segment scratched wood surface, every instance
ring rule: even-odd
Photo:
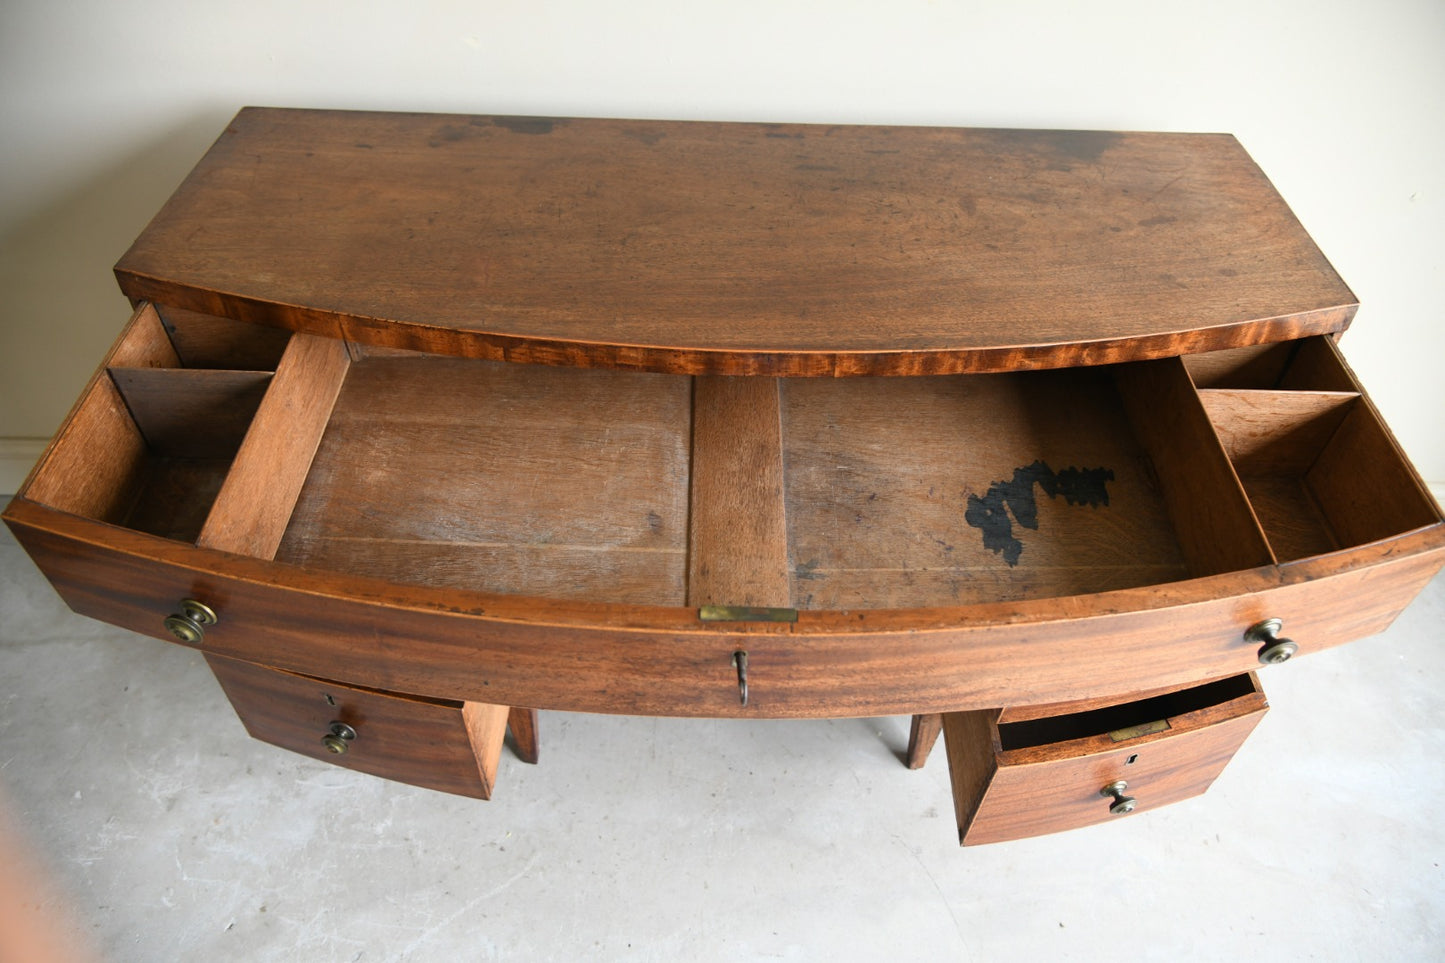
[[[520,118],[248,108],[241,112],[116,267],[124,292],[177,307],[358,340],[494,359],[693,373],[802,375],[943,373],[1105,363],[1340,331],[1353,316],[1356,301],[1238,141],[1226,134],[1131,133]]]
[[[1135,441],[1110,375],[1100,370],[903,379],[795,380],[784,384],[784,451],[793,599],[800,608],[913,607],[1080,594],[1175,580],[1189,575],[1160,492],[1152,480],[1147,453]],[[1108,503],[1073,502],[1063,490],[1049,496],[1047,487],[1069,469],[1113,473],[1098,483]]]
[[[690,381],[681,377],[601,371],[573,371],[424,356],[368,357],[351,366],[276,558],[313,569],[381,576],[389,580],[558,598],[682,605],[686,596]]]

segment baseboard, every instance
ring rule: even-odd
[[[48,443],[48,439],[40,438],[0,438],[0,493],[10,495],[18,491],[31,469],[39,458]]]

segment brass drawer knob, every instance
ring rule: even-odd
[[[189,598],[181,600],[179,604],[180,612],[171,614],[164,619],[164,627],[180,641],[187,644],[199,644],[204,641],[205,627],[216,624],[219,620],[216,612],[204,603]]]
[[[1123,794],[1128,787],[1127,782],[1120,780],[1103,787],[1100,791],[1099,795],[1114,798],[1108,810],[1111,814],[1120,815],[1131,813],[1136,808],[1137,800],[1133,797]]]
[[[334,721],[330,724],[329,731],[320,739],[330,753],[341,755],[348,751],[350,742],[358,736],[355,729],[348,725],[339,721]]]
[[[1297,652],[1298,646],[1293,640],[1277,635],[1282,627],[1282,620],[1275,618],[1270,618],[1259,622],[1247,629],[1243,639],[1250,644],[1261,644],[1258,654],[1259,662],[1267,665],[1278,664],[1287,661]]]

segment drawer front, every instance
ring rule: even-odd
[[[356,688],[208,654],[207,661],[245,727],[253,738],[332,764],[418,786],[484,799],[490,796],[506,725],[507,707],[418,699]]]
[[[391,691],[548,709],[710,717],[838,717],[956,711],[972,707],[1059,702],[1187,684],[1251,670],[1259,646],[1243,640],[1244,628],[1276,616],[1304,654],[1384,630],[1439,569],[1445,549],[1436,529],[1338,559],[1293,567],[1288,579],[1273,569],[1055,604],[988,606],[930,612],[909,621],[894,613],[802,614],[788,632],[752,632],[745,623],[701,625],[688,610],[605,607],[606,620],[588,607],[387,585],[366,579],[344,580],[143,536],[16,501],[6,515],[17,537],[74,611],[158,638],[171,639],[162,622],[183,597],[203,600],[221,616],[200,645],[206,652]],[[733,652],[747,650],[750,700],[741,705]]]
[[[208,653],[381,690],[457,700],[569,710],[712,717],[870,716],[1071,701],[1184,685],[1252,670],[1265,646],[1244,639],[1249,627],[1275,618],[1303,654],[1382,631],[1445,562],[1445,524],[1328,340],[1320,339],[1217,357],[1126,366],[1114,388],[1132,400],[1090,429],[1135,433],[1167,498],[1153,501],[1152,526],[1189,561],[1110,589],[1095,573],[1133,571],[1132,538],[1109,536],[1147,486],[1136,461],[1120,461],[1113,502],[1072,505],[1021,468],[1031,513],[1013,504],[1019,493],[1002,483],[976,527],[958,498],[947,516],[967,529],[988,568],[949,568],[951,584],[977,594],[941,592],[924,558],[894,565],[867,529],[869,505],[891,501],[888,486],[803,485],[792,494],[816,509],[813,531],[866,556],[836,558],[840,571],[871,573],[827,596],[823,576],[799,559],[790,576],[797,623],[702,623],[695,608],[519,595],[489,590],[487,566],[426,553],[451,551],[445,491],[416,492],[423,527],[446,536],[419,549],[417,567],[445,560],[466,582],[412,582],[410,569],[377,576],[328,564],[271,560],[295,507],[278,493],[301,484],[309,461],[287,446],[300,425],[314,441],[327,407],[307,400],[314,381],[336,385],[346,364],[303,336],[246,363],[273,366],[276,373],[188,368],[216,360],[178,336],[185,328],[142,307],[23,491],[3,517],[74,611],[160,638],[180,637]],[[985,549],[993,521],[1023,538],[1052,532],[1036,515],[1051,504],[1080,538],[1035,543],[1020,557]],[[265,387],[251,427],[213,452],[201,413],[237,404]],[[902,499],[892,503],[891,545],[941,542]],[[815,386],[784,393],[822,424],[849,405]],[[168,620],[183,599],[200,600],[220,617],[203,631]],[[744,544],[733,559],[773,558],[786,576],[789,551],[778,525],[765,525],[773,549],[752,555]],[[341,555],[366,555],[366,511],[348,519]],[[949,390],[928,396],[933,424],[989,405],[955,408]],[[869,403],[884,428],[898,424],[891,392]],[[820,466],[844,464],[817,437],[804,446]],[[748,700],[742,702],[734,653],[748,652]],[[723,517],[715,548],[751,531]],[[881,444],[872,467],[891,474],[894,456]],[[1027,446],[1004,452],[1005,465],[1025,464]],[[835,539],[855,516],[865,525]],[[1073,410],[1066,393],[1049,410]],[[1049,380],[1059,392],[1078,379]],[[938,549],[963,554],[962,541]],[[1051,583],[1047,571],[1073,573]]]
[[[1012,749],[1001,749],[997,710],[945,715],[944,724],[962,844],[973,845],[1041,835],[1100,823],[1183,800],[1205,792],[1268,709],[1252,677],[1240,677],[1232,683],[1248,682],[1251,691],[1225,702],[1172,717],[1135,722],[1152,714],[1144,702],[1142,710],[1131,712],[1132,706],[1113,707],[1118,719],[1129,724],[1111,732]],[[1029,725],[1046,727],[1051,720],[1037,720]],[[1060,727],[1066,734],[1070,727],[1065,719]]]

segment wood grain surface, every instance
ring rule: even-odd
[[[22,488],[46,504],[92,518],[121,521],[132,504],[145,475],[146,444],[109,372],[109,367],[172,367],[180,363],[154,308],[147,303],[138,306],[74,405]]]
[[[274,378],[248,430],[197,540],[199,545],[266,559],[273,558],[280,544],[351,361],[344,342],[299,333],[292,338],[281,359]]]
[[[1353,316],[1356,301],[1243,148],[1230,135],[752,124],[495,117],[247,108],[234,121],[115,268],[124,292],[176,307],[363,341],[492,359],[695,373],[801,375],[923,374],[1083,365],[1224,348],[1342,330]]]
[[[1115,373],[1135,433],[1151,456],[1152,464],[1191,575],[1202,576],[1266,565],[1274,561],[1269,545],[1233,467],[1179,358],[1137,363],[1118,366]]]
[[[1119,779],[1127,782],[1126,794],[1137,799],[1136,813],[1189,798],[1207,790],[1269,707],[1256,683],[1251,693],[1166,719],[1167,730],[1122,741],[1101,735],[1011,751],[1001,750],[995,713],[977,712],[944,715],[944,727],[961,842],[968,845],[1005,841],[1126,818],[1109,812],[1111,800],[1100,795],[1101,788]]]
[[[539,723],[537,710],[512,706],[509,713],[507,725],[513,737],[515,750],[519,759],[530,764],[536,764],[539,760]]]
[[[203,369],[275,370],[290,339],[291,332],[282,328],[270,328],[166,305],[155,305],[157,311],[182,367]]]
[[[901,608],[1083,594],[1186,578],[1189,572],[1146,450],[1136,441],[1112,377],[1105,369],[903,379],[793,380],[783,384],[784,450],[793,604],[800,608]],[[1069,470],[1100,473],[1099,493],[1107,499],[1090,505],[1050,485]]]
[[[383,577],[395,581],[549,597],[683,605],[686,597],[690,386],[687,378],[625,372],[573,371],[412,355],[365,358],[353,364],[336,403],[277,557],[296,566]]]
[[[1233,464],[1242,476],[1271,474],[1299,475],[1311,468],[1360,396],[1353,392],[1282,391],[1233,389],[1200,389],[1200,399]]]
[[[906,766],[911,769],[922,768],[925,763],[942,730],[943,715],[938,713],[912,715],[910,723],[910,734],[905,759]]]
[[[773,378],[700,377],[694,380],[688,605],[791,607],[782,441],[779,405],[779,382]]]
[[[141,367],[108,369],[151,453],[160,457],[203,458],[232,458],[239,448],[272,378],[272,372]]]
[[[1382,630],[1445,561],[1445,523],[1364,396],[1330,445],[1348,443],[1331,474],[1337,487],[1358,476],[1364,487],[1318,498],[1329,524],[1341,510],[1354,519],[1326,553],[1189,579],[1181,569],[1109,586],[1094,572],[1170,544],[1180,525],[1165,516],[1156,486],[1173,484],[1132,437],[1130,414],[1159,396],[1120,397],[1116,369],[938,378],[789,381],[779,387],[784,483],[787,506],[791,578],[813,590],[813,549],[862,560],[868,580],[855,598],[813,599],[794,624],[702,623],[686,598],[691,389],[688,378],[623,372],[568,371],[382,351],[352,364],[275,563],[189,544],[227,465],[149,457],[104,370],[4,519],[75,610],[165,639],[161,621],[182,597],[200,597],[223,615],[205,637],[208,652],[376,688],[495,705],[683,715],[772,716],[911,714],[1099,699],[1237,674],[1256,664],[1243,628],[1275,616],[1306,653]],[[930,535],[979,536],[967,522],[968,494],[1001,481],[1025,459],[1058,453],[1079,468],[1115,470],[1108,508],[1034,494],[1037,529],[1021,525],[1017,570],[979,543],[977,554],[1001,573],[988,592],[945,566],[931,572],[928,553],[947,552]],[[750,702],[739,705],[733,652],[749,651]],[[1329,379],[1348,374],[1324,338],[1315,353]],[[141,312],[123,344],[145,341],[155,319]],[[637,578],[598,558],[646,560]],[[1390,504],[1349,507],[1360,491]],[[139,502],[129,492],[138,462],[144,481]],[[1187,389],[1189,376],[1177,370],[1164,383]],[[1220,492],[1204,485],[1195,496],[1206,504]],[[909,567],[877,562],[892,551]],[[937,527],[908,528],[919,513]],[[1063,566],[1027,567],[1051,556]]]
[[[207,662],[250,736],[327,763],[424,787],[484,799],[491,798],[508,712],[506,707],[404,697],[291,673],[208,654]],[[357,733],[344,754],[334,754],[321,743],[334,721],[349,725]]]
[[[72,610],[166,640],[162,620],[180,598],[197,597],[217,610],[222,621],[206,630],[206,651],[312,675],[343,678],[367,687],[462,700],[550,709],[709,717],[837,717],[910,714],[1077,700],[1214,679],[1255,669],[1257,647],[1243,642],[1243,629],[1267,617],[1283,618],[1285,634],[1300,643],[1300,656],[1382,631],[1445,563],[1445,525],[1286,565],[1085,596],[913,610],[802,611],[788,633],[757,633],[746,623],[701,623],[695,609],[598,603],[493,594],[315,571],[198,548],[55,511],[20,496],[6,508],[5,521]],[[741,647],[749,652],[750,698],[741,707],[731,655]]]
[[[961,843],[997,771],[996,725],[999,714],[999,709],[971,709],[966,711],[945,713],[939,717],[948,760],[951,791]]]

